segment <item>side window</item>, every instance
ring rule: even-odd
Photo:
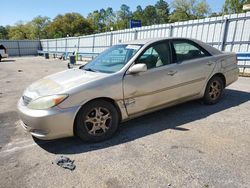
[[[146,50],[137,60],[136,63],[142,63],[146,64],[148,69],[150,69],[162,66],[167,65],[171,63],[171,59],[169,46],[168,43],[159,43],[154,45],[153,45]]]
[[[192,42],[180,40],[176,40],[172,41],[173,46],[174,50],[173,50],[175,54],[174,55],[175,62],[179,62],[183,61],[188,60],[210,56],[210,54],[203,49],[197,45],[193,44]]]

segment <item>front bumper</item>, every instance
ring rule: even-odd
[[[22,121],[22,126],[25,130],[29,132],[34,136],[40,139],[47,140],[53,139],[73,136],[74,134],[73,128],[75,116],[78,110],[78,107],[63,109],[56,107],[50,109],[44,110],[36,110],[30,109],[23,105],[22,99],[20,99],[18,103],[18,111],[20,118]]]

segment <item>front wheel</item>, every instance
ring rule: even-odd
[[[105,140],[113,136],[116,131],[118,127],[119,120],[117,111],[113,104],[104,100],[98,100],[85,104],[79,112],[76,118],[76,134],[83,140],[89,142],[97,142]]]
[[[206,87],[205,94],[203,99],[206,104],[216,104],[221,98],[223,93],[224,87],[223,81],[220,77],[216,76],[210,79]]]

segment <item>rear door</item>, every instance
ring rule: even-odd
[[[175,70],[178,81],[180,93],[179,98],[186,97],[199,94],[206,83],[207,80],[211,74],[215,66],[214,57],[208,52],[200,46],[194,42],[186,39],[171,39],[171,45],[173,60],[176,65]]]

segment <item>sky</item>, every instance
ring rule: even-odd
[[[0,25],[6,26],[7,25],[13,25],[19,21],[23,21],[26,22],[30,21],[35,17],[39,15],[43,16],[47,16],[52,19],[57,15],[66,13],[71,12],[76,12],[81,14],[85,17],[91,12],[95,10],[99,10],[103,8],[112,7],[115,11],[119,9],[122,4],[126,4],[130,7],[133,12],[139,4],[144,8],[148,5],[154,5],[158,0],[89,0],[91,1],[83,0],[71,0],[73,1],[67,0],[1,0],[0,6]],[[216,12],[220,11],[223,5],[224,0],[207,0],[207,1],[211,8],[212,12]],[[173,0],[167,0],[168,4]]]

